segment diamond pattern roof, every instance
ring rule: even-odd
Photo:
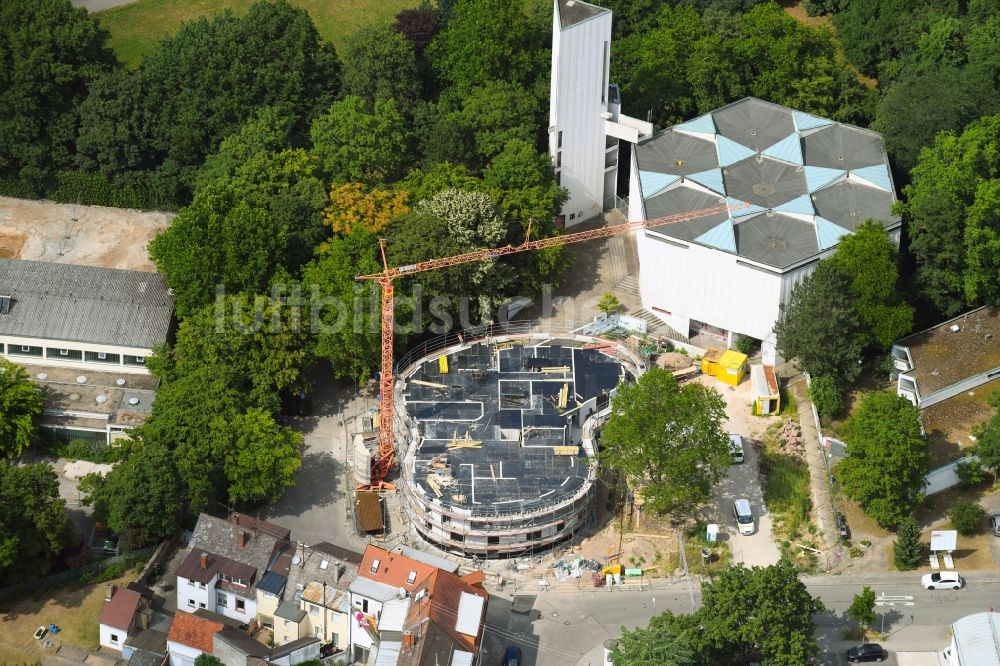
[[[888,228],[897,228],[901,221],[890,211],[896,197],[881,137],[876,133],[753,98],[747,98],[667,129],[634,148],[647,219],[718,205],[721,194],[732,208],[730,216],[722,214],[652,229],[676,238],[714,247],[782,269],[836,245],[840,238],[866,219],[876,219]]]

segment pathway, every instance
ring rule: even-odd
[[[819,434],[809,398],[805,374],[799,374],[788,380],[787,389],[794,397],[797,405],[805,452],[811,479],[811,494],[817,524],[825,551],[833,551],[838,545],[836,525],[830,490],[830,477],[824,450],[819,440]]]

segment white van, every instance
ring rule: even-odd
[[[729,434],[729,451],[732,463],[744,463],[744,450],[742,437],[737,434]]]
[[[755,530],[754,520],[749,501],[746,499],[738,499],[734,501],[734,514],[737,524],[738,530],[741,535],[752,535]]]

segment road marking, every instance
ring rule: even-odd
[[[875,603],[876,606],[914,606],[915,602],[913,601],[914,597],[909,595],[887,595],[883,592],[876,598]]]

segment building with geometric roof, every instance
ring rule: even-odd
[[[839,240],[869,218],[880,222],[897,243],[901,221],[891,210],[896,196],[881,135],[754,98],[745,98],[692,120],[671,127],[638,144],[633,150],[628,219],[647,220],[728,203],[728,212],[684,222],[648,228],[636,233],[640,267],[640,289],[644,306],[685,337],[705,332],[720,337],[727,346],[733,347],[737,333],[762,341],[766,364],[774,359],[773,326],[793,286],[813,269],[817,261],[833,253]]]

